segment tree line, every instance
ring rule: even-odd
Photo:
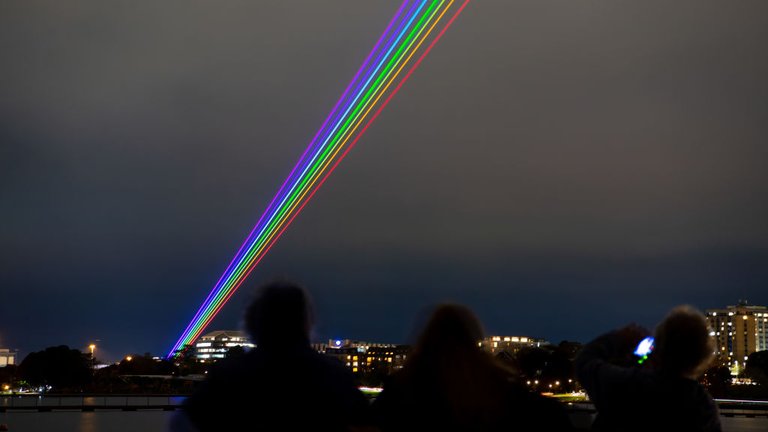
[[[8,391],[37,391],[60,394],[86,393],[105,394],[190,394],[199,382],[191,377],[201,378],[216,364],[197,362],[192,347],[185,347],[173,361],[154,357],[149,353],[128,356],[119,362],[95,369],[96,361],[90,354],[62,345],[49,348],[28,354],[19,365],[10,365],[0,369],[0,388],[8,387]],[[579,386],[575,379],[572,361],[581,346],[576,343],[564,341],[557,345],[524,348],[514,353],[503,351],[497,354],[502,360],[518,371],[521,378],[535,391],[560,393],[578,390]],[[702,382],[715,398],[757,398],[768,399],[768,350],[751,353],[740,378],[749,378],[753,385],[733,385],[729,368],[717,366],[711,368],[702,376]],[[387,378],[387,373],[381,370],[358,375],[360,385],[380,387]],[[230,358],[244,355],[242,347],[234,347],[230,352]]]

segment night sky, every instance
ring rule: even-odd
[[[278,276],[302,282],[313,294],[317,309],[316,339],[348,338],[382,342],[410,342],[413,325],[424,307],[446,299],[466,303],[476,311],[490,333],[585,342],[603,331],[633,321],[651,327],[674,305],[686,302],[703,309],[735,304],[739,299],[768,305],[768,1],[474,0],[209,329],[238,328],[253,287]],[[59,1],[7,0],[0,2],[0,347],[21,349],[21,356],[59,343],[82,349],[95,340],[100,358],[114,360],[130,353],[164,354],[177,339],[401,3],[394,0]]]

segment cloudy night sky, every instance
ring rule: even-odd
[[[651,327],[674,305],[687,302],[702,309],[733,305],[742,298],[759,305],[768,305],[768,7],[764,0],[729,2],[690,0],[672,1],[474,0],[208,329],[240,328],[242,311],[254,287],[277,276],[302,282],[313,294],[317,310],[316,339],[347,338],[383,342],[409,342],[414,323],[424,307],[446,299],[466,303],[477,312],[489,333],[586,342],[601,332],[632,321]],[[60,343],[82,349],[96,341],[100,358],[115,360],[129,353],[165,354],[170,349],[274,194],[401,3],[394,0],[225,0],[221,1],[7,0],[0,2],[0,347],[19,349],[21,356]]]

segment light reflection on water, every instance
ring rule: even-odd
[[[33,411],[21,411],[0,413],[0,423],[6,423],[9,428],[8,432],[138,432],[145,432],[166,431],[173,411],[150,410],[130,411],[132,412],[99,410],[94,412],[66,411],[39,412]],[[764,417],[749,418],[743,417],[722,417],[723,432],[763,432],[768,430],[768,418]]]
[[[96,412],[83,412],[81,417],[80,430],[82,432],[97,432],[96,419]]]

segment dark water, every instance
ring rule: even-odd
[[[100,410],[95,412],[65,411],[39,412],[33,411],[0,413],[0,423],[8,424],[9,432],[102,432],[142,432],[165,431],[173,412],[157,410],[126,411],[104,411]],[[763,432],[768,431],[768,418],[722,417],[722,423],[725,432]]]
[[[173,412],[158,410],[126,411],[104,411],[100,410],[91,412],[71,411],[53,411],[49,412],[23,411],[0,413],[0,423],[8,424],[8,432],[140,432],[165,431]]]
[[[721,416],[721,422],[724,432],[768,432],[768,417],[759,417],[749,418],[740,416],[726,417]],[[571,420],[574,427],[580,431],[588,431],[593,417],[592,414],[578,413],[571,413]]]

